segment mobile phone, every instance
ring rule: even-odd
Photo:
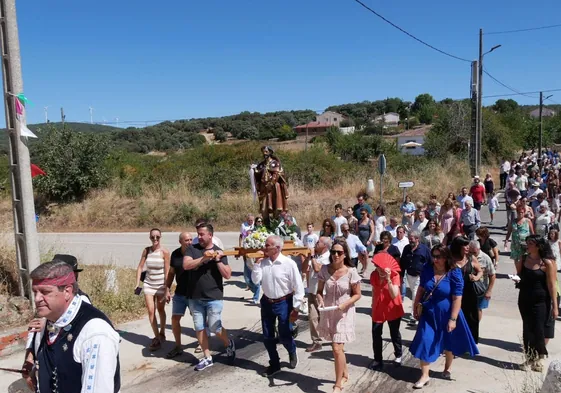
[[[140,294],[142,290],[142,289],[141,287],[137,287],[135,290],[134,294],[136,295],[140,295]]]

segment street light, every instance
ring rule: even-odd
[[[478,79],[478,94],[477,117],[476,122],[477,126],[476,135],[476,142],[478,149],[476,150],[477,154],[476,159],[476,163],[475,167],[477,172],[478,172],[481,165],[482,137],[482,127],[483,123],[482,106],[482,90],[483,68],[483,59],[484,55],[488,54],[501,47],[503,45],[496,45],[491,48],[487,53],[483,53],[483,30],[480,28],[479,46]],[[479,173],[475,174],[479,175]]]

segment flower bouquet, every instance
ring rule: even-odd
[[[260,250],[264,248],[266,240],[270,236],[274,235],[273,233],[269,233],[266,227],[261,227],[245,237],[242,243],[242,247],[245,249],[249,249]]]

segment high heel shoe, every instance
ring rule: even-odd
[[[420,380],[416,382],[413,386],[413,389],[421,389],[425,386],[429,384],[430,380],[430,378],[429,377],[426,381],[422,382]]]

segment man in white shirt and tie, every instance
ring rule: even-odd
[[[296,351],[296,345],[290,330],[290,321],[294,322],[298,317],[298,311],[304,297],[304,289],[301,276],[295,262],[290,258],[282,254],[283,240],[278,236],[269,236],[266,241],[264,251],[265,259],[257,259],[254,264],[252,275],[252,281],[256,284],[261,284],[263,293],[261,300],[261,313],[264,344],[269,355],[270,364],[262,375],[271,377],[280,371],[280,359],[276,348],[277,342],[275,335],[275,326],[278,318],[278,340],[288,350],[290,362],[290,368],[294,369],[298,363],[298,359]]]

